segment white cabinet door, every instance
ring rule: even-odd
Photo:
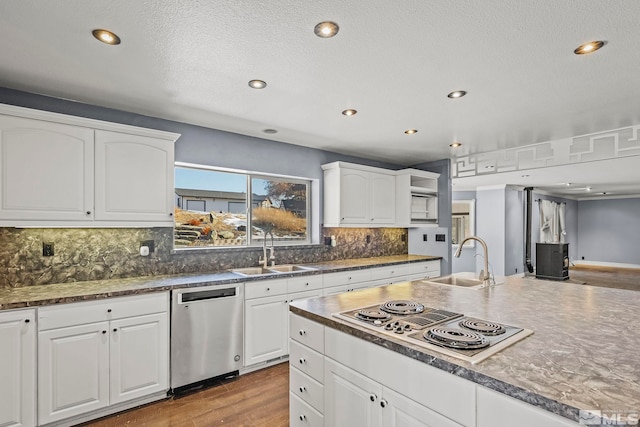
[[[164,140],[115,132],[96,130],[95,171],[96,175],[95,190],[96,220],[152,221],[165,223],[169,226],[173,225],[174,163],[174,155],[173,142]]]
[[[369,212],[369,173],[364,171],[348,169],[340,169],[340,223],[349,224],[363,224],[370,223]]]
[[[245,367],[256,363],[265,361],[286,355],[288,350],[288,317],[286,295],[273,296],[275,297],[258,298],[245,301]]]
[[[391,224],[395,223],[396,217],[395,192],[395,176],[375,173],[370,173],[369,198],[369,210],[370,222],[377,224]]]
[[[385,427],[462,427],[461,425],[450,420],[420,404],[388,388],[384,388],[383,392],[383,396],[380,402],[382,409],[382,425]]]
[[[0,376],[2,384],[0,388],[0,426],[7,427],[29,427],[35,425],[36,359],[36,351],[35,314],[34,310],[20,310],[10,312],[0,313]]]
[[[108,321],[84,325],[41,331],[38,335],[38,420],[41,425],[105,407],[109,405],[109,344]]]
[[[380,399],[382,395],[382,386],[358,373],[325,357],[324,400],[324,413],[325,425],[330,426],[373,427],[382,427]]]
[[[160,313],[117,320],[110,322],[110,334],[111,338],[110,347],[110,404],[114,404],[168,389],[168,328],[167,313]]]
[[[84,221],[93,220],[93,181],[94,133],[92,129],[10,116],[0,116],[0,220],[63,220]]]

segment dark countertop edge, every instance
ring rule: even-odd
[[[543,396],[533,391],[525,389],[456,364],[433,355],[403,345],[387,339],[381,335],[376,335],[365,330],[354,327],[346,323],[337,322],[332,319],[307,311],[294,306],[290,306],[290,312],[301,316],[336,330],[341,331],[348,330],[348,334],[403,355],[422,362],[456,376],[475,383],[505,395],[568,419],[575,422],[579,422],[579,415],[580,409]]]
[[[63,285],[68,286],[86,284],[98,286],[120,281],[136,281],[130,287],[117,290],[80,293],[74,295],[54,297],[18,302],[2,303],[0,299],[0,311],[57,304],[104,299],[111,297],[133,295],[167,291],[177,289],[215,285],[222,285],[305,276],[344,271],[349,271],[437,260],[441,260],[442,256],[429,256],[407,254],[378,257],[349,259],[316,263],[307,263],[295,264],[316,268],[316,270],[249,276],[240,276],[228,271],[205,273],[193,273],[174,275],[146,276],[79,282],[71,282],[38,286],[46,287]],[[403,257],[412,258],[411,259],[388,261],[376,261],[384,258]],[[0,289],[0,298],[3,292],[17,291],[30,288],[18,288]],[[361,265],[338,265],[342,263],[347,264],[361,262]],[[166,281],[177,282],[169,284],[161,284]],[[231,274],[235,277],[226,277]]]

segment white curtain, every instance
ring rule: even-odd
[[[547,200],[539,200],[540,234],[539,242],[544,243],[564,243],[566,234],[565,227],[565,204],[563,203],[559,204],[553,201]]]

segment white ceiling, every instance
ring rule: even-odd
[[[0,9],[0,86],[27,91],[244,134],[406,165],[456,156],[448,144],[455,140],[462,142],[465,154],[492,151],[640,124],[639,0],[528,1],[323,0],[135,0],[1,0]],[[328,19],[340,24],[340,34],[329,40],[314,36],[315,23]],[[120,46],[101,45],[90,34],[95,28],[109,29],[123,38]],[[573,48],[590,40],[606,40],[605,48],[591,55],[573,55]],[[573,181],[593,185],[594,174],[573,178],[567,166],[558,169],[557,182]],[[469,95],[456,101],[446,98],[447,92],[463,88]],[[249,89],[248,80],[263,79],[269,84],[264,90]],[[514,184],[507,175],[493,173],[495,184]],[[356,108],[359,114],[349,118],[340,114],[345,108]],[[404,135],[408,128],[419,129],[416,135]],[[262,133],[266,128],[279,130],[275,135]],[[636,173],[626,180],[640,182]]]

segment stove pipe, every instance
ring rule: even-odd
[[[534,269],[531,263],[531,234],[532,212],[532,193],[533,187],[525,187],[524,191],[526,195],[526,219],[525,242],[525,264],[527,269],[529,273],[533,273]]]

